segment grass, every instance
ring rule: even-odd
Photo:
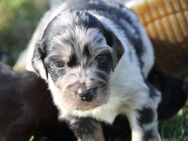
[[[13,65],[21,50],[22,50],[26,47],[33,32],[40,18],[44,12],[47,8],[47,0],[1,0],[0,3],[0,61],[8,64]],[[183,110],[177,115],[170,119],[166,121],[160,122],[159,127],[160,133],[162,137],[163,141],[188,141],[188,112],[186,108]],[[32,136],[29,141],[34,141],[34,136]]]
[[[188,113],[186,109],[184,109],[180,111],[177,115],[166,121],[164,121],[160,122],[159,126],[159,130],[162,137],[162,141],[188,141]]]
[[[30,141],[34,141],[34,136],[31,136],[29,140]]]

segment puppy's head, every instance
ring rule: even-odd
[[[65,107],[71,110],[80,110],[82,111],[92,109],[98,106],[105,104],[108,100],[109,95],[108,93],[110,76],[116,65],[121,57],[123,53],[123,49],[121,44],[117,37],[100,22],[94,17],[88,13],[83,11],[68,11],[58,15],[57,17],[50,22],[45,31],[41,41],[37,43],[32,61],[33,66],[36,72],[47,81],[56,105]]]

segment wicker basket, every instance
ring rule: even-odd
[[[137,13],[141,21],[145,27],[154,45],[158,64],[160,65],[169,71],[176,74],[182,72],[180,73],[188,72],[188,0],[130,0],[126,5],[130,8],[136,13]]]

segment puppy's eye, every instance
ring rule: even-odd
[[[96,55],[96,60],[100,65],[100,63],[104,63],[107,59],[108,56],[106,55],[102,54],[97,56]]]
[[[64,62],[62,61],[57,61],[54,63],[55,67],[59,68],[63,68],[64,66]]]

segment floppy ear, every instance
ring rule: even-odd
[[[46,55],[46,47],[44,39],[42,40],[37,43],[36,44],[32,59],[32,65],[36,73],[42,77],[43,79],[47,80],[47,70],[44,64],[44,59]]]
[[[105,30],[104,35],[106,39],[108,46],[112,47],[112,48],[114,51],[113,58],[114,62],[113,65],[113,69],[115,69],[115,67],[121,58],[124,52],[124,49],[122,43],[120,41],[113,32],[108,29],[106,29],[106,32]]]

